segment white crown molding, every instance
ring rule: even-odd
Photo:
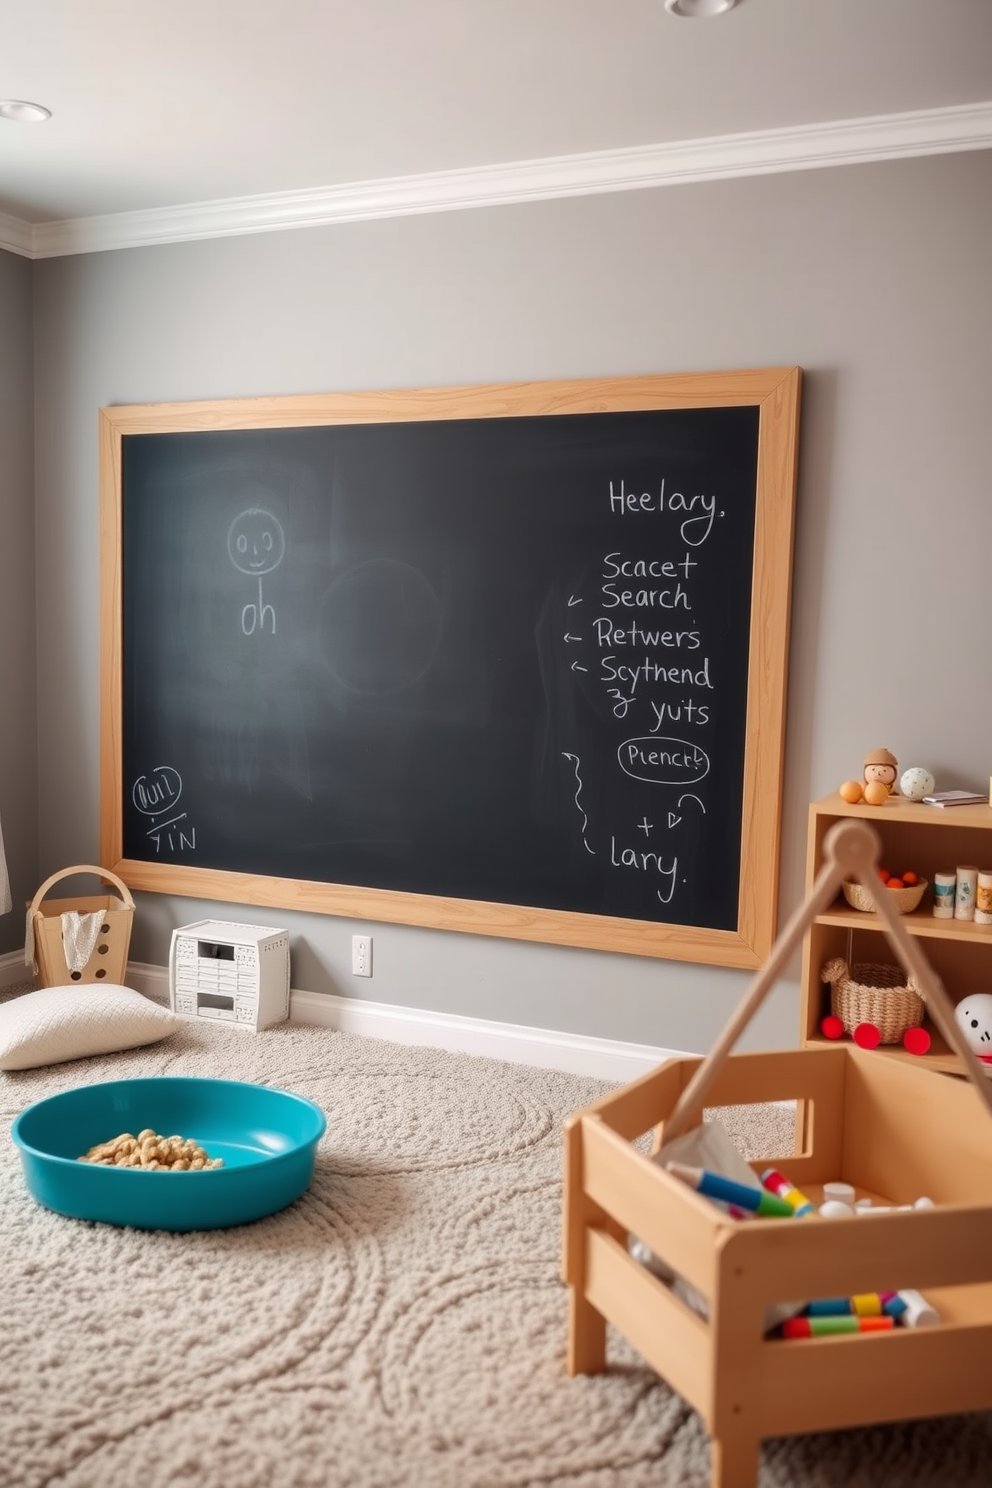
[[[8,214],[0,212],[0,249],[4,249],[19,255],[31,258],[35,257],[33,238],[34,229],[32,224]]]
[[[442,172],[36,224],[0,215],[0,245],[34,259],[411,215],[621,191],[992,148],[992,102],[864,118]]]

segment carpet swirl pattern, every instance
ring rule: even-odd
[[[0,1485],[4,1488],[301,1488],[707,1488],[710,1446],[699,1419],[612,1333],[608,1374],[571,1380],[565,1374],[566,1294],[560,1279],[561,1123],[607,1087],[589,1079],[286,1024],[259,1035],[190,1023],[160,1045],[35,1071],[0,1074]],[[28,1196],[8,1127],[28,1102],[78,1084],[147,1074],[211,1076],[256,1081],[299,1092],[320,1104],[329,1118],[312,1186],[291,1208],[247,1227],[181,1235],[138,1232],[65,1219],[41,1208]],[[985,1415],[765,1444],[761,1488],[941,1488],[992,1483],[992,1429]],[[780,1110],[730,1114],[739,1141],[755,1155],[777,1144]]]

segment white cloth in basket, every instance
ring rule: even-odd
[[[105,909],[94,913],[82,914],[73,910],[61,914],[62,941],[66,964],[70,972],[82,972],[90,960],[106,914]]]

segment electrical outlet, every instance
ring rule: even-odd
[[[372,974],[372,936],[353,935],[352,940],[352,971],[354,975],[371,978]]]

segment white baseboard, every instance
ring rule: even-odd
[[[300,990],[290,990],[290,1017],[294,1021],[412,1046],[423,1046],[501,1059],[505,1061],[622,1083],[638,1078],[672,1057],[695,1057],[683,1051],[416,1009]],[[168,1005],[168,968],[147,963],[128,962],[127,984],[160,1004]],[[0,956],[0,990],[31,980],[21,950]],[[790,1106],[794,1102],[773,1102]]]
[[[32,973],[25,963],[23,949],[0,955],[0,989],[8,988],[19,984],[32,981]]]
[[[290,990],[290,1016],[293,1021],[322,1026],[343,1032],[401,1043],[485,1056],[624,1084],[683,1051],[441,1013],[300,990]],[[164,967],[132,962],[128,965],[128,985],[161,1003],[168,1003],[168,971]]]

